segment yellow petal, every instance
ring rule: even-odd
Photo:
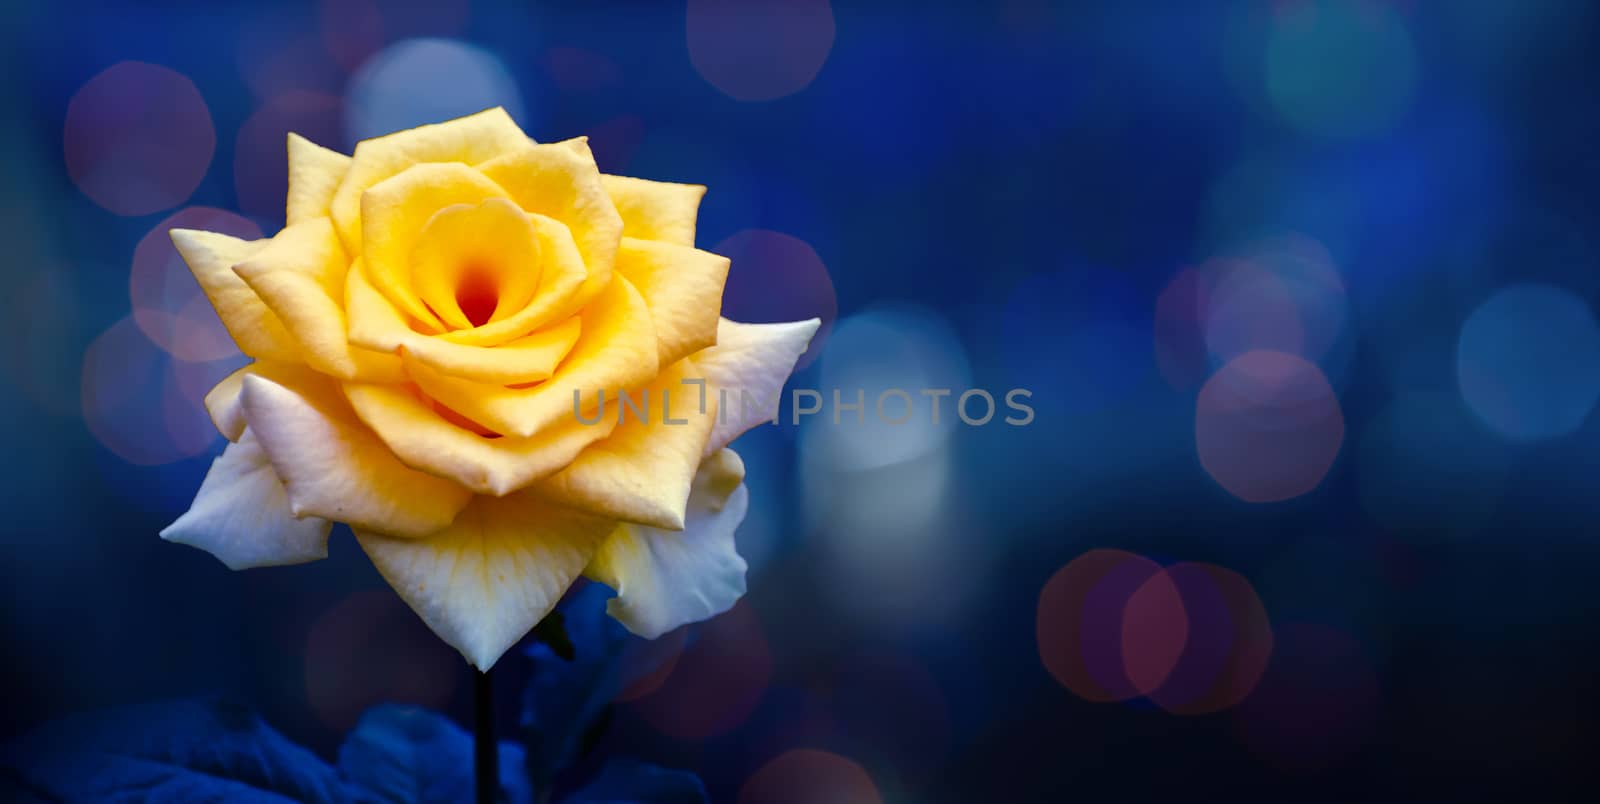
[[[501,385],[513,385],[541,381],[549,378],[560,363],[570,352],[580,336],[581,320],[575,316],[549,328],[497,346],[483,347],[456,344],[436,338],[420,337],[411,340],[406,353],[421,363],[445,375],[461,379]]]
[[[245,241],[218,233],[197,230],[173,229],[170,234],[178,251],[188,265],[235,342],[244,354],[260,359],[296,362],[302,361],[298,345],[275,315],[232,269],[234,265],[252,256],[266,246],[267,240]]]
[[[537,288],[525,305],[505,317],[475,328],[454,330],[438,335],[441,339],[466,345],[497,345],[557,322],[574,314],[586,300],[579,295],[585,288],[588,274],[569,229],[563,224],[544,215],[533,214],[529,216],[537,242],[541,266]]]
[[[278,383],[292,387],[309,382],[319,382],[315,371],[306,365],[268,361],[256,361],[237,370],[224,378],[205,395],[204,404],[214,424],[222,435],[230,441],[238,441],[247,428],[241,399],[244,377],[256,374]]]
[[[510,197],[527,212],[545,215],[563,223],[569,228],[588,273],[580,298],[586,300],[595,297],[609,282],[622,230],[622,220],[601,182],[599,172],[584,138],[564,142],[538,145],[527,144],[480,165],[483,174],[510,192]]]
[[[318,370],[341,378],[396,382],[404,379],[397,357],[354,347],[349,342],[343,303],[347,266],[345,254],[328,218],[315,218],[285,228],[252,257],[234,267],[234,271],[259,295],[300,345],[307,363]]]
[[[582,328],[581,320],[574,317],[548,328],[493,347],[457,344],[441,337],[417,333],[407,325],[403,317],[366,279],[363,263],[358,262],[348,274],[346,298],[351,320],[350,340],[367,349],[391,353],[403,350],[408,359],[443,376],[498,385],[519,384],[547,379],[578,341]]]
[[[480,494],[502,496],[515,492],[569,464],[586,446],[610,434],[616,425],[613,418],[586,425],[574,417],[530,438],[484,437],[450,422],[406,386],[347,384],[344,390],[357,415],[409,466],[455,481]]]
[[[771,419],[778,407],[783,389],[796,363],[820,325],[820,319],[813,318],[805,321],[768,324],[748,324],[721,319],[716,344],[695,354],[693,360],[707,379],[708,393],[715,396],[719,404],[717,420],[706,445],[706,456],[721,449],[753,427]]]
[[[406,373],[431,397],[465,417],[499,433],[526,439],[574,415],[574,410],[593,410],[602,388],[613,400],[619,389],[634,389],[652,380],[658,372],[656,340],[647,307],[640,293],[624,278],[618,277],[582,312],[582,332],[574,348],[549,379],[532,387],[520,388],[474,382],[448,376],[407,354],[403,355]]]
[[[603,185],[623,220],[623,236],[693,247],[694,243],[698,207],[706,191],[705,186],[654,181],[624,176],[602,175]]]
[[[684,526],[685,508],[691,485],[715,416],[715,397],[702,398],[700,386],[683,382],[704,379],[690,359],[666,368],[650,385],[629,397],[639,409],[630,408],[614,395],[609,406],[602,404],[597,414],[621,419],[612,435],[586,448],[569,466],[539,484],[536,489],[541,495],[574,508],[607,517],[676,531]]]
[[[680,245],[625,237],[618,252],[617,270],[638,288],[650,310],[657,337],[660,365],[668,365],[716,343],[721,300],[730,262],[726,257]]]
[[[256,364],[251,364],[232,372],[209,391],[204,398],[204,405],[217,430],[230,441],[236,442],[241,438],[246,428],[242,405],[240,399],[242,392],[243,378],[251,372]]]
[[[540,281],[538,238],[528,215],[507,199],[494,198],[477,205],[459,204],[436,211],[420,231],[411,254],[411,280],[423,302],[450,327],[470,329],[486,322],[473,320],[461,307],[461,285],[475,281],[487,282],[497,299],[486,321],[499,321],[527,305]]]
[[[367,190],[361,197],[363,245],[360,253],[373,284],[403,312],[436,331],[445,329],[439,318],[424,305],[411,281],[411,254],[432,215],[444,208],[460,204],[475,206],[490,199],[507,197],[507,192],[473,168],[458,163],[416,164]]]
[[[318,145],[292,132],[288,134],[288,184],[286,221],[290,225],[320,217],[329,217],[334,194],[351,164],[350,157]]]
[[[476,497],[450,527],[419,540],[394,539],[356,529],[358,540],[384,578],[434,632],[480,670],[486,670],[550,612],[590,559],[599,542],[616,524],[567,511],[524,493],[505,497]]]
[[[244,378],[242,401],[249,429],[255,433],[286,488],[291,511],[296,516],[317,516],[373,532],[400,537],[420,537],[446,527],[474,495],[458,484],[406,467],[380,439],[365,427],[355,416],[331,379],[290,388],[253,374]]]
[[[629,524],[619,527],[602,544],[584,574],[615,589],[617,596],[608,602],[608,612],[634,633],[651,640],[688,623],[703,621],[729,610],[745,592],[746,561],[736,552],[734,533],[747,512],[748,492],[743,484],[744,464],[733,451],[724,449],[705,458],[695,476],[684,529],[676,532]]]
[[[526,136],[502,108],[497,107],[473,115],[437,124],[426,125],[357,143],[350,166],[333,197],[332,218],[348,251],[354,254],[362,251],[362,194],[375,185],[417,164],[454,162],[469,165],[478,164],[529,142]]]
[[[302,563],[326,557],[330,521],[313,517],[299,518],[292,515],[284,487],[253,434],[246,430],[236,443],[229,444],[210,467],[190,509],[160,533],[162,539],[206,550],[233,570]]]
[[[353,344],[373,351],[391,353],[408,344],[410,339],[428,337],[417,332],[409,326],[405,317],[373,284],[363,259],[356,258],[346,275],[345,308],[347,313],[350,339]]]

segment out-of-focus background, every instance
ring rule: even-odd
[[[762,427],[736,444],[750,469],[752,509],[738,540],[751,565],[748,598],[728,615],[657,644],[664,667],[625,693],[595,751],[695,769],[718,801],[1551,800],[1592,788],[1600,522],[1600,324],[1600,96],[1592,47],[1600,10],[1581,0],[1414,2],[1403,0],[1060,4],[1010,0],[954,9],[816,0],[636,3],[361,0],[128,4],[74,0],[12,7],[4,31],[0,415],[4,420],[4,738],[67,712],[218,690],[245,698],[291,738],[327,753],[370,703],[398,699],[467,716],[468,671],[386,587],[344,531],[320,564],[236,573],[155,533],[183,511],[221,442],[202,412],[201,395],[242,360],[166,240],[174,224],[258,237],[282,227],[286,131],[341,150],[369,136],[502,104],[536,139],[587,135],[604,171],[707,184],[698,245],[732,257],[726,314],[751,322],[822,316],[826,326],[793,386],[868,396],[867,423]],[[952,414],[881,424],[870,402],[889,387],[1031,391],[1032,424],[968,426]],[[526,660],[512,653],[497,672],[512,690]]]

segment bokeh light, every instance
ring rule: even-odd
[[[1261,240],[1241,251],[1239,258],[1210,264],[1205,328],[1208,350],[1221,363],[1252,350],[1261,349],[1295,354],[1314,362],[1321,360],[1342,336],[1349,310],[1342,280],[1328,252],[1316,241],[1305,236],[1291,235]]]
[[[989,561],[978,525],[965,510],[965,495],[952,482],[954,470],[950,448],[942,448],[916,458],[876,468],[851,470],[829,463],[831,451],[815,449],[811,433],[833,427],[825,422],[803,431],[801,447],[801,489],[804,506],[803,526],[814,535],[810,541],[823,569],[819,580],[828,590],[829,604],[854,621],[885,634],[899,637],[938,631],[946,622],[961,616],[981,592]]]
[[[390,589],[357,591],[330,608],[313,623],[306,635],[304,658],[305,695],[309,706],[326,727],[340,734],[349,730],[369,707],[381,703],[405,703],[440,709],[450,701],[466,667],[450,647],[436,637]]]
[[[813,749],[794,749],[774,758],[749,778],[739,792],[738,804],[882,804],[883,798],[868,772],[856,762],[834,753]]]
[[[803,419],[805,449],[820,454],[832,470],[857,470],[877,468],[917,458],[940,447],[956,427],[963,426],[960,398],[969,391],[971,372],[961,339],[940,313],[919,306],[895,305],[870,309],[841,321],[834,330],[820,364],[821,411]],[[974,421],[983,418],[987,407],[975,396],[967,401],[967,417]],[[1008,414],[1001,397],[994,395],[996,422]],[[860,410],[846,410],[843,406],[859,404]],[[944,393],[940,398],[923,392]]]
[[[210,419],[204,408],[204,398],[219,382],[238,369],[251,362],[251,358],[236,352],[232,357],[208,362],[171,361],[170,375],[174,384],[173,389],[176,396],[186,401],[187,405],[184,409],[197,411],[201,420],[209,423]]]
[[[773,673],[773,659],[759,618],[747,602],[740,602],[727,612],[699,626],[689,647],[677,658],[676,666],[656,691],[632,703],[646,722],[667,736],[688,740],[699,740],[727,733],[748,719],[759,704]]]
[[[449,39],[421,38],[395,42],[364,63],[352,76],[346,91],[345,128],[347,144],[429,123],[438,123],[501,105],[526,130],[530,130],[523,99],[516,80],[498,56],[481,47]]]
[[[237,348],[188,267],[171,241],[170,230],[176,228],[198,229],[217,232],[248,240],[259,239],[263,233],[255,223],[234,213],[206,207],[190,207],[171,215],[147,232],[135,248],[129,280],[129,291],[133,309],[133,319],[144,334],[161,349],[183,360],[202,362],[223,359],[237,353]]]
[[[1519,284],[1501,290],[1475,310],[1462,327],[1457,352],[1457,376],[1462,394],[1471,410],[1499,434],[1514,442],[1534,441],[1569,434],[1583,424],[1600,395],[1600,326],[1588,304],[1565,289],[1539,284]]]
[[[1407,393],[1394,400],[1372,420],[1360,437],[1357,472],[1362,505],[1368,514],[1405,540],[1457,536],[1483,528],[1494,512],[1509,480],[1512,455],[1471,413],[1457,394],[1439,393]]]
[[[1165,579],[1145,611],[1146,617],[1181,605],[1185,630],[1183,647],[1158,685],[1147,688],[1145,696],[1170,713],[1182,715],[1199,715],[1228,709],[1246,699],[1256,687],[1273,651],[1273,632],[1265,608],[1251,583],[1241,574],[1209,563],[1181,562],[1166,568],[1160,577]],[[1153,637],[1141,636],[1134,644],[1155,641],[1155,661],[1147,665],[1152,671],[1170,656],[1171,627],[1156,625]],[[1156,673],[1147,671],[1144,677],[1152,679]],[[1138,680],[1130,663],[1130,676]]]
[[[1325,376],[1316,366],[1297,356],[1258,349],[1244,354],[1226,364],[1203,387],[1196,402],[1195,437],[1200,463],[1219,485],[1245,502],[1276,502],[1300,496],[1317,487],[1329,471],[1340,450],[1344,434],[1344,420],[1340,404]]]
[[[1256,691],[1234,711],[1241,739],[1256,755],[1276,766],[1297,771],[1324,769],[1335,765],[1363,746],[1374,726],[1379,698],[1374,664],[1360,642],[1343,630],[1320,624],[1292,623],[1278,629],[1273,656]]]
[[[1276,109],[1290,124],[1307,133],[1338,137],[1355,137],[1375,134],[1389,127],[1409,107],[1416,84],[1416,54],[1402,18],[1390,3],[1361,0],[1305,0],[1298,2],[1272,4],[1272,20],[1265,47],[1265,83],[1267,94]]]
[[[235,56],[239,72],[256,98],[266,100],[291,92],[338,93],[346,77],[345,72],[335,61],[316,32],[305,30],[279,7],[264,7],[243,25]]]
[[[1189,617],[1183,597],[1168,570],[1162,569],[1144,581],[1125,601],[1121,621],[1121,656],[1126,676],[1140,695],[1147,695],[1165,682],[1183,654],[1189,640]]]
[[[1273,634],[1264,607],[1249,581],[1237,573],[1207,563],[1181,562],[1164,568],[1149,559],[1120,550],[1096,549],[1079,556],[1052,576],[1040,593],[1035,633],[1042,662],[1054,678],[1078,696],[1093,702],[1117,702],[1144,697],[1172,714],[1195,715],[1219,711],[1236,705],[1254,690],[1273,650]]]
[[[1346,331],[1350,311],[1343,279],[1329,252],[1317,240],[1300,234],[1282,234],[1257,238],[1199,266],[1184,269],[1172,278],[1157,298],[1154,323],[1157,367],[1170,385],[1183,391],[1199,383],[1211,369],[1254,349],[1298,355],[1330,372],[1343,368],[1352,351]]]
[[[319,22],[324,45],[337,62],[347,70],[354,71],[388,42],[423,36],[453,36],[462,33],[470,20],[471,0],[434,0],[424,3],[407,0],[319,0]]]
[[[129,316],[117,322],[95,339],[84,353],[80,386],[82,411],[86,425],[99,442],[124,461],[141,466],[158,466],[205,453],[219,436],[198,400],[184,392],[174,373],[174,361],[148,340]],[[155,421],[165,426],[152,426]]]
[[[822,325],[797,365],[801,369],[814,361],[827,340],[838,313],[837,297],[826,266],[808,243],[790,235],[763,229],[747,229],[738,232],[717,244],[711,251],[728,257],[732,263],[724,292],[723,315],[734,320],[750,323],[766,323],[821,318]]]
[[[245,362],[242,358],[204,363],[189,363],[164,356],[160,359],[165,369],[161,378],[160,421],[170,442],[181,455],[190,456],[203,454],[217,442],[220,436],[204,405],[204,394],[218,382]]]
[[[78,188],[103,208],[118,215],[135,216],[149,214],[178,205],[190,197],[206,174],[216,147],[216,135],[208,105],[190,79],[166,67],[135,61],[122,61],[93,77],[75,93],[68,105],[63,133],[64,152],[69,175]]]
[[[1089,701],[1104,702],[1124,701],[1140,693],[1126,677],[1122,662],[1123,615],[1128,598],[1148,580],[1161,572],[1161,567],[1145,557],[1115,549],[1096,549],[1084,553],[1055,573],[1042,588],[1037,608],[1036,637],[1041,660],[1052,676],[1076,695]]]
[[[246,214],[272,222],[282,221],[285,215],[288,172],[286,153],[287,135],[292,132],[325,147],[338,149],[343,137],[342,119],[343,103],[338,97],[324,93],[301,90],[293,90],[271,98],[246,120],[238,132],[234,152],[234,178],[239,207]]]
[[[1211,367],[1205,336],[1205,328],[1209,307],[1209,282],[1198,268],[1185,268],[1170,280],[1157,298],[1154,310],[1154,349],[1157,366],[1162,377],[1175,389],[1184,390],[1196,387],[1209,375]]]
[[[686,20],[688,52],[692,64],[703,78],[728,96],[740,101],[766,101],[790,95],[808,86],[822,68],[835,39],[835,23],[829,0],[688,0]]]

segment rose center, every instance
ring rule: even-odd
[[[462,313],[475,327],[482,326],[491,320],[499,301],[499,288],[493,270],[479,261],[470,261],[463,267],[455,291],[456,301]]]

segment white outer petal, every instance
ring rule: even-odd
[[[745,592],[747,563],[736,551],[734,533],[748,511],[748,489],[741,483],[745,469],[733,450],[723,450],[703,461],[690,495],[686,523],[682,531],[670,531],[626,523],[608,538],[585,574],[615,589],[618,595],[607,603],[609,613],[635,634],[654,639],[684,624],[705,620],[729,610]]]
[[[330,522],[315,517],[299,518],[292,516],[285,488],[252,433],[246,429],[237,442],[229,444],[211,466],[189,510],[160,532],[162,539],[206,550],[234,570],[301,563],[326,558]]]
[[[756,425],[770,420],[777,407],[782,390],[799,358],[806,350],[821,321],[816,318],[803,321],[771,324],[748,324],[724,319],[719,322],[717,343],[692,355],[694,362],[707,379],[707,393],[716,395],[719,404],[717,417],[703,455],[710,456]],[[754,399],[751,409],[746,412],[743,402],[746,395]]]

